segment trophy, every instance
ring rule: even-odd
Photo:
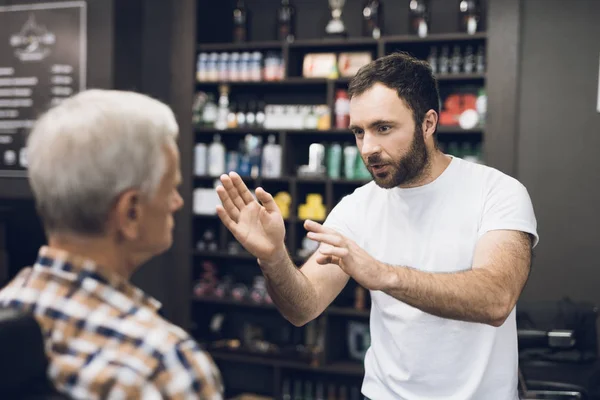
[[[344,23],[341,19],[342,9],[345,3],[345,0],[328,0],[332,15],[332,19],[328,23],[325,29],[327,36],[334,37],[347,37],[347,32]]]

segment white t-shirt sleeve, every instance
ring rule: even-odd
[[[482,221],[479,231],[479,237],[492,230],[516,230],[531,234],[534,238],[533,243],[534,248],[540,240],[537,231],[537,223],[531,199],[525,186],[515,179],[511,177],[503,175],[491,181],[484,200],[484,207]]]
[[[334,230],[343,235],[356,242],[358,238],[356,232],[356,225],[355,223],[358,218],[352,195],[347,195],[341,199],[328,215],[323,225]]]

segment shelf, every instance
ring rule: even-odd
[[[276,178],[271,178],[259,177],[255,178],[248,176],[242,176],[242,180],[247,181],[273,182],[280,183],[310,183],[325,184],[330,183],[334,184],[357,185],[365,184],[371,181],[371,179],[349,179],[339,178],[317,177],[307,177],[283,176]],[[194,179],[199,180],[215,180],[219,177],[207,176],[194,176]],[[198,216],[209,217],[213,215],[193,214]]]
[[[326,365],[318,366],[312,366],[308,364],[300,362],[267,357],[243,354],[236,354],[232,352],[208,350],[209,354],[216,360],[235,362],[284,368],[343,375],[353,375],[360,376],[364,375],[364,369],[362,365],[358,363],[348,362],[338,362]]]
[[[379,41],[375,39],[367,37],[350,37],[346,38],[327,38],[305,39],[296,40],[296,41],[289,44],[290,49],[297,48],[307,47],[311,48],[322,47],[333,47],[352,46],[371,45],[376,46]]]
[[[307,84],[322,85],[326,85],[329,79],[323,78],[313,78],[291,77],[281,80],[268,81],[264,80],[260,81],[196,81],[196,85],[201,86],[218,86],[222,85],[237,86],[272,86],[295,85],[303,85]]]
[[[34,198],[33,193],[26,175],[24,172],[21,177],[20,172],[15,172],[14,176],[11,176],[9,171],[0,172],[0,200],[29,200]]]
[[[457,74],[436,74],[436,79],[439,81],[447,81],[468,80],[486,80],[486,73],[459,73]]]
[[[420,43],[483,40],[487,38],[487,32],[479,32],[472,35],[458,32],[448,33],[431,34],[426,37],[422,38],[415,35],[396,35],[384,36],[379,39],[375,39],[368,37],[328,38],[300,39],[288,44],[280,41],[261,41],[241,43],[232,43],[228,42],[220,43],[201,43],[197,45],[197,51],[204,52],[247,51],[277,49],[283,50],[284,46],[291,49],[302,48],[352,47],[373,45],[375,46],[382,42],[385,44],[399,44]]]
[[[276,310],[275,306],[271,304],[254,303],[247,301],[238,301],[231,299],[227,298],[205,297],[193,297],[193,301],[200,303],[205,303],[217,305],[232,306],[248,308]]]
[[[192,251],[192,255],[197,257],[216,258],[220,259],[237,260],[251,260],[256,261],[256,257],[251,254],[247,252],[242,252],[233,254],[225,251],[218,251],[214,252],[210,251],[202,251],[194,249]],[[293,256],[291,257],[294,262],[299,264],[304,262],[306,259],[298,256]]]
[[[256,42],[234,43],[229,42],[221,43],[204,43],[198,44],[197,49],[200,52],[209,52],[232,51],[250,51],[255,50],[278,49],[282,49],[285,43],[278,41],[254,41]]]
[[[249,128],[237,128],[233,129],[219,130],[212,128],[200,127],[202,128],[195,128],[196,133],[208,133],[229,134],[233,135],[240,134],[273,134],[284,133],[290,135],[312,135],[317,134],[347,136],[349,140],[353,139],[353,133],[346,129],[337,129],[335,128],[327,130],[307,129],[271,129]],[[464,134],[481,133],[484,128],[464,129],[457,126],[438,126],[437,133],[442,134]],[[211,178],[207,176],[201,178],[206,179]],[[280,179],[285,180],[285,178],[273,178],[276,179]]]
[[[251,127],[245,128],[234,128],[222,130],[219,130],[215,128],[205,127],[196,127],[194,132],[201,133],[248,134],[259,134],[282,133],[297,135],[318,133],[318,134],[351,135],[353,134],[348,129],[338,129],[334,128],[325,130],[313,129],[268,129]]]
[[[345,307],[340,307],[330,306],[327,310],[328,315],[341,316],[355,317],[362,318],[369,318],[370,314],[370,310],[358,310],[353,308]]]
[[[431,34],[426,37],[421,38],[421,37],[414,35],[401,35],[385,36],[380,40],[386,44],[397,44],[420,43],[439,42],[458,41],[481,40],[487,38],[487,32],[478,32],[472,35],[465,33],[455,32],[457,33],[447,33]]]
[[[233,254],[225,251],[215,251],[217,252],[194,250],[192,251],[194,256],[202,257],[215,258],[238,260],[257,260],[252,254],[246,252],[242,252]]]

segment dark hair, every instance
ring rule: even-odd
[[[421,126],[425,115],[430,110],[435,110],[439,116],[440,100],[437,82],[428,63],[403,52],[397,52],[372,61],[361,68],[350,82],[348,92],[350,98],[363,93],[372,87],[375,83],[380,83],[391,89],[396,90],[399,98],[403,99],[411,111],[417,128]]]

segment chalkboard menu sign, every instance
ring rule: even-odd
[[[26,5],[0,6],[0,177],[26,177],[27,157],[25,146],[27,136],[37,117],[49,108],[59,103],[64,99],[86,88],[87,37],[86,20],[86,4],[83,0],[71,2],[41,3]]]

